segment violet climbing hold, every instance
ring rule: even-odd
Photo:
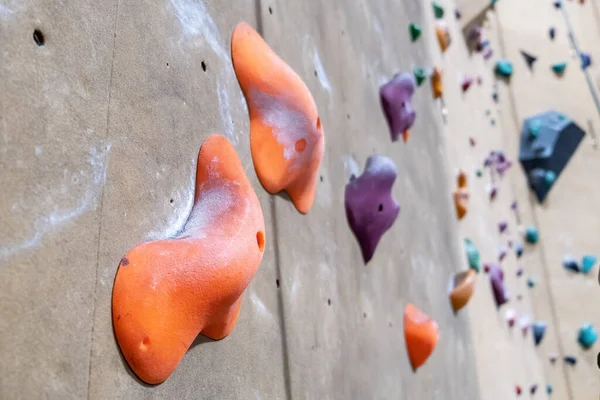
[[[408,139],[409,129],[413,124],[416,118],[416,113],[412,105],[412,98],[415,88],[415,82],[412,76],[407,73],[398,73],[388,82],[379,88],[381,105],[389,127],[392,141],[396,141],[401,134],[405,143]]]
[[[563,257],[562,264],[565,269],[578,273],[580,270],[578,262],[576,258],[569,254],[565,254]]]
[[[440,19],[444,17],[445,12],[443,7],[438,1],[434,0],[432,3],[433,8],[435,17],[436,19]]]
[[[498,308],[509,300],[508,292],[504,285],[504,277],[503,270],[495,265],[491,265],[489,269],[490,280],[493,294],[496,305]]]
[[[552,71],[557,75],[561,75],[565,72],[567,65],[567,63],[565,62],[558,62],[551,65],[551,67]]]
[[[400,212],[400,206],[392,197],[392,187],[397,175],[397,168],[392,160],[384,156],[373,155],[368,158],[363,174],[347,183],[345,191],[345,210],[350,227],[359,243],[365,265],[371,259],[382,236],[393,224]]]
[[[554,40],[556,32],[556,31],[555,27],[550,27],[549,30],[549,36],[551,40]]]
[[[586,70],[591,64],[591,56],[589,53],[581,52],[580,54],[581,68],[582,70]]]
[[[423,83],[427,76],[427,75],[424,69],[420,67],[415,67],[413,70],[413,74],[416,81],[417,86],[419,86]]]
[[[532,395],[536,393],[538,386],[537,384],[533,384],[532,386],[531,384],[530,390],[530,394],[532,394]]]
[[[461,12],[458,8],[454,10],[455,18],[458,20],[460,20],[462,16],[462,13]]]
[[[584,323],[580,328],[578,332],[578,343],[585,349],[589,349],[596,342],[598,338],[598,334],[592,325],[588,323]]]
[[[584,255],[581,262],[581,272],[585,274],[589,273],[596,263],[598,258],[594,255]]]
[[[498,224],[498,229],[500,233],[504,233],[506,230],[508,226],[508,225],[507,221],[500,221]]]
[[[533,64],[537,61],[537,57],[532,55],[531,54],[524,51],[525,50],[520,50],[521,55],[523,56],[526,62],[529,69],[531,69],[533,68]]]
[[[506,78],[510,78],[513,72],[513,66],[511,62],[505,59],[501,59],[496,62],[495,69],[496,76],[497,75]]]
[[[506,257],[507,253],[507,252],[506,248],[502,246],[503,247],[500,247],[498,254],[498,258],[499,262],[502,262],[505,257]]]
[[[539,322],[535,322],[532,326],[532,329],[534,340],[536,346],[540,344],[544,337],[547,329],[547,323],[542,321],[537,321]]]
[[[522,276],[522,275],[524,271],[525,270],[521,267],[519,267],[516,271],[516,276],[518,277]]]
[[[531,244],[534,244],[538,242],[539,238],[539,234],[537,229],[535,226],[531,225],[526,228],[525,237],[526,241]]]
[[[422,30],[420,26],[416,24],[412,23],[410,23],[409,28],[409,34],[410,32],[411,39],[413,42],[417,40],[421,35],[422,34]]]
[[[464,239],[465,249],[469,265],[469,267],[479,273],[481,267],[480,260],[480,256],[479,252],[477,248],[469,238]]]

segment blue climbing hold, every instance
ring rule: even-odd
[[[576,259],[572,256],[568,254],[567,254],[563,256],[563,260],[562,262],[565,269],[578,273],[580,271],[578,263]]]
[[[515,253],[517,258],[520,258],[522,256],[524,249],[522,244],[521,243],[517,243],[515,246]]]
[[[580,57],[581,62],[581,66],[582,70],[584,70],[588,68],[591,64],[591,55],[587,53],[583,52],[581,52]]]
[[[580,328],[578,334],[578,342],[584,349],[588,349],[597,341],[598,337],[597,333],[591,324],[585,322]]]
[[[565,356],[564,359],[565,362],[570,365],[576,365],[577,361],[576,357],[571,355],[567,355],[569,356]]]
[[[567,65],[567,63],[565,62],[558,62],[553,64],[552,63],[551,69],[552,67],[553,72],[558,75],[562,75],[566,69]]]
[[[546,322],[539,321],[537,322],[536,322],[532,325],[532,329],[535,343],[536,346],[540,344],[544,337],[546,332],[547,326]]]
[[[585,274],[589,273],[590,271],[596,263],[598,258],[594,255],[584,255],[582,259],[581,266],[581,272]]]
[[[511,62],[505,59],[501,59],[496,62],[495,68],[495,72],[497,76],[498,75],[502,77],[508,78],[512,75],[513,71],[513,66]]]
[[[537,243],[539,239],[539,235],[538,231],[534,225],[527,227],[525,235],[525,238],[528,243],[533,244]]]
[[[555,0],[553,4],[556,9],[560,9],[562,6],[562,1],[560,0]]]

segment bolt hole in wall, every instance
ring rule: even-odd
[[[379,213],[380,212],[383,211],[383,204],[380,204],[378,208]]]
[[[257,232],[256,237],[258,247],[261,252],[264,250],[264,235],[262,231],[258,231],[260,232]]]
[[[206,72],[207,68],[206,64],[203,60],[201,63],[202,70],[205,72]]]
[[[38,46],[44,46],[45,42],[44,34],[39,29],[35,29],[33,33],[33,39],[37,45]]]
[[[268,10],[269,10],[269,14],[271,14],[271,16],[273,12],[271,7],[269,7]]]
[[[170,204],[173,204],[174,203],[174,199],[170,199],[169,203],[170,201]]]
[[[331,299],[328,299],[327,302],[330,307],[331,304]]]
[[[279,279],[276,279],[276,285],[278,289],[280,286],[280,284]]]

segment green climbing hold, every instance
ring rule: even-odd
[[[416,24],[412,23],[409,26],[409,31],[413,42],[415,41],[421,36],[422,30],[420,26]]]
[[[417,86],[419,86],[424,82],[427,77],[426,73],[424,69],[420,67],[416,67],[413,69],[413,73],[417,84]]]
[[[529,137],[530,139],[534,139],[538,137],[540,129],[541,129],[542,123],[540,119],[532,119],[528,124],[528,131]]]
[[[478,274],[480,271],[480,256],[479,252],[477,248],[470,239],[465,239],[465,249],[467,256],[470,268],[475,270]]]
[[[565,62],[560,62],[558,63],[552,64],[551,68],[555,74],[559,75],[563,74],[567,66],[567,63]]]
[[[434,11],[435,18],[438,19],[442,19],[444,16],[444,9],[441,4],[434,0],[432,3]]]
[[[539,235],[538,231],[534,225],[527,227],[525,235],[525,238],[528,243],[533,244],[537,243],[539,239]]]
[[[581,266],[581,272],[585,274],[589,273],[590,271],[596,263],[598,258],[594,255],[584,255],[582,259]]]
[[[500,76],[503,77],[508,78],[512,75],[513,71],[513,66],[511,62],[505,59],[501,59],[496,62],[495,69],[495,73]]]
[[[476,171],[476,175],[477,177],[481,177],[482,176],[482,172],[481,169],[477,169]]]

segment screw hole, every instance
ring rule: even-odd
[[[329,307],[331,304],[331,299],[329,299],[327,300]]]
[[[206,64],[203,60],[201,63],[202,70],[205,72],[206,72],[207,68]]]
[[[276,285],[278,289],[280,286],[280,284],[279,279],[276,279]]]
[[[383,211],[383,204],[380,204],[378,210],[379,212]]]
[[[170,199],[169,203],[170,201],[170,204],[173,204],[174,203],[174,199]]]
[[[38,47],[39,46],[44,46],[45,42],[44,34],[39,29],[35,29],[33,33],[33,38]]]
[[[363,313],[363,317],[366,318],[367,316],[367,314],[365,313]]]
[[[150,339],[147,337],[145,337],[142,341],[139,346],[140,350],[144,351],[148,350],[150,343]]]
[[[270,14],[272,15],[273,11],[272,13],[272,9],[270,6],[268,9]]]
[[[320,177],[320,182],[323,182],[324,179],[322,175]]]
[[[260,251],[263,252],[264,248],[264,235],[262,231],[258,231],[256,235],[257,244]]]
[[[169,63],[167,61],[166,66],[169,67]]]

